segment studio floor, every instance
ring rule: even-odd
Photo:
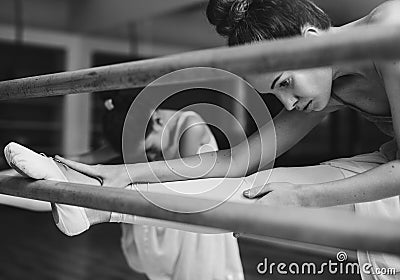
[[[108,224],[98,225],[81,235],[73,238],[64,236],[55,226],[52,219],[51,213],[41,213],[27,211],[5,206],[0,206],[0,218],[2,222],[0,233],[0,280],[15,280],[20,279],[39,280],[81,280],[124,279],[146,280],[145,276],[130,269],[125,260],[119,245],[120,235],[120,227],[116,224]],[[349,276],[337,277],[330,275],[308,276],[278,275],[260,275],[255,268],[266,257],[276,262],[296,262],[313,261],[318,262],[329,260],[328,256],[323,258],[315,254],[294,248],[289,249],[240,237],[239,242],[246,280],[277,279],[342,279],[357,280],[358,276]]]

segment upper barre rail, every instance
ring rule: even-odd
[[[145,86],[161,76],[176,70],[192,67],[212,67],[227,70],[239,75],[277,71],[319,67],[339,63],[352,62],[367,59],[393,59],[400,58],[400,26],[363,26],[335,33],[328,33],[314,38],[292,38],[233,47],[225,47],[184,53],[152,59],[73,71],[0,82],[0,100],[50,96],[120,89]]]
[[[368,217],[360,217],[353,214],[324,209],[287,208],[270,207],[259,204],[243,204],[236,202],[226,202],[211,210],[193,214],[182,214],[168,211],[156,206],[148,201],[138,192],[129,190],[42,180],[35,181],[30,179],[2,175],[0,179],[0,193],[34,199],[74,205],[108,211],[118,212],[184,223],[217,228],[237,232],[315,244],[344,249],[373,251],[400,254],[400,222]],[[178,206],[187,211],[193,203],[197,205],[209,205],[210,199],[186,197],[168,194],[146,193],[146,197],[154,201],[162,200],[164,206],[174,210]]]

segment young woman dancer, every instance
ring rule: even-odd
[[[280,155],[292,147],[325,117],[330,113],[345,107],[350,107],[358,111],[389,135],[393,136],[393,141],[382,146],[377,152],[345,159],[340,159],[324,163],[330,172],[340,171],[346,179],[323,182],[313,182],[311,174],[309,184],[295,182],[282,184],[278,183],[269,184],[265,182],[254,189],[245,191],[246,196],[252,198],[266,194],[260,200],[266,204],[323,207],[338,205],[355,204],[355,211],[361,215],[382,216],[389,218],[397,218],[400,214],[399,196],[400,164],[397,157],[400,140],[400,61],[376,61],[370,60],[365,62],[304,70],[288,71],[270,73],[247,78],[261,94],[273,93],[286,107],[274,120],[277,139],[277,155]],[[215,25],[217,32],[228,39],[228,45],[235,45],[294,36],[317,37],[323,34],[339,32],[359,26],[381,25],[381,27],[399,25],[400,1],[394,0],[385,2],[361,19],[340,27],[333,27],[329,18],[321,9],[308,0],[210,0],[207,10],[207,15],[211,24]],[[217,177],[241,177],[258,171],[259,166],[264,166],[273,161],[275,154],[272,147],[267,146],[261,147],[260,140],[262,135],[269,135],[273,129],[270,125],[266,125],[256,134],[249,138],[250,153],[245,142],[230,149],[190,157],[183,160],[127,165],[129,177],[124,166],[118,165],[107,166],[103,165],[91,166],[58,158],[61,162],[78,171],[101,181],[103,185],[119,187],[125,187],[133,183],[155,181],[153,173],[160,182]],[[374,266],[399,267],[399,259],[385,255],[359,251],[359,263],[369,262]],[[381,279],[382,276],[364,275],[363,279]],[[242,162],[250,162],[244,166]]]
[[[159,221],[158,223],[153,223],[129,224],[121,223],[122,231],[121,246],[126,259],[130,267],[137,271],[144,273],[152,280],[163,279],[225,279],[229,276],[233,279],[243,279],[243,273],[237,241],[231,233],[205,234],[194,232],[189,232],[172,228],[164,228],[169,225]],[[218,147],[215,138],[202,118],[196,112],[158,109],[153,112],[146,130],[144,144],[148,161],[174,158],[193,155],[202,151],[216,151]],[[117,96],[114,101],[110,99],[105,102],[108,111],[103,123],[105,136],[110,144],[94,152],[83,155],[82,159],[87,162],[97,163],[105,159],[111,160],[117,157],[121,158],[121,133],[129,103],[124,96]],[[9,196],[0,196],[0,203],[37,211],[51,211],[50,203]],[[66,175],[70,181],[83,182],[82,177],[77,174],[71,178]],[[6,157],[11,154],[13,143],[6,150]],[[24,168],[20,167],[19,172],[25,175]],[[23,146],[14,145],[17,150]],[[52,167],[42,167],[48,171]],[[118,105],[124,103],[126,108]],[[11,166],[19,166],[13,164],[10,160]],[[68,233],[77,234],[72,231]]]

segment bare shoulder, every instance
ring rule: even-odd
[[[197,113],[193,111],[185,111],[187,112],[182,112],[182,115],[185,119],[185,123],[191,124],[198,123],[198,124],[205,123],[204,119]]]
[[[195,113],[184,114],[185,117],[181,129],[181,133],[179,140],[179,148],[182,156],[187,156],[192,155],[197,153],[202,145],[209,143],[211,135],[207,128],[205,123],[201,116]]]
[[[383,3],[377,7],[373,10],[371,12],[368,16],[368,24],[400,24],[400,16],[399,18],[400,10],[400,0],[391,0]]]
[[[367,24],[377,24],[396,25],[400,25],[400,0],[390,0],[383,3],[373,10],[370,14],[370,20]],[[378,61],[374,62],[375,65],[378,72],[383,78],[385,80],[389,80],[393,79],[398,81],[400,74],[400,60],[392,60],[384,61]]]
[[[198,135],[200,135],[205,132],[205,126],[206,124],[202,117],[198,114],[194,112],[188,112],[188,114],[186,116],[183,124],[185,128],[185,130],[190,130],[191,133],[195,133]]]

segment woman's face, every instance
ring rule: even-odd
[[[326,67],[324,68],[316,68],[304,70],[286,71],[260,75],[255,76],[248,78],[249,82],[262,94],[270,93],[276,96],[288,111],[295,109],[303,112],[320,111],[326,107],[329,101],[331,93],[333,75],[332,77],[332,67]]]
[[[153,126],[151,131],[147,136],[145,140],[145,146],[147,159],[150,161],[156,161],[161,160],[163,159],[162,150],[162,137],[166,137],[165,136],[167,132],[165,129],[165,122],[162,116],[163,115],[158,114],[157,111],[152,116],[153,122]]]
[[[146,137],[145,142],[145,146],[147,159],[150,161],[156,161],[161,160],[163,159],[161,150],[161,136],[156,132],[153,131]]]

